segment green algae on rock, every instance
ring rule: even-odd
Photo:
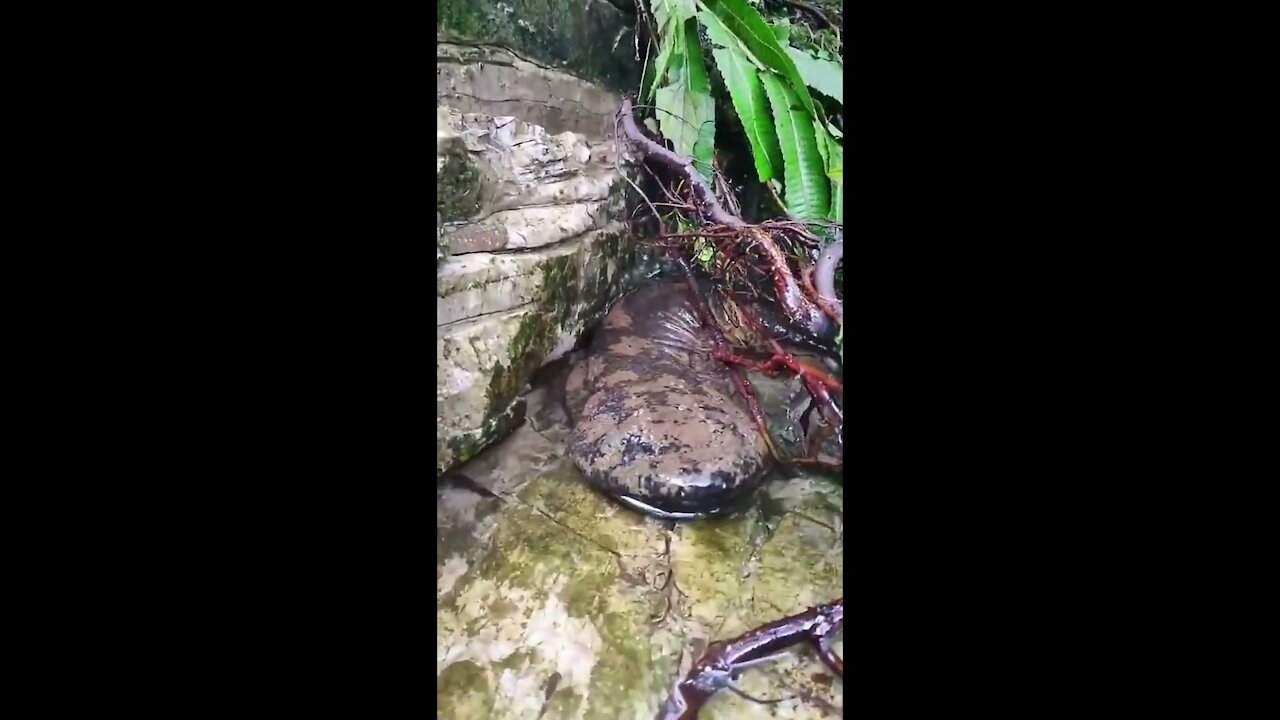
[[[609,158],[607,145],[568,131],[552,136],[545,129],[522,120],[437,107],[437,200],[437,476],[454,468],[503,435],[524,418],[521,394],[537,368],[568,351],[586,327],[600,317],[624,286],[636,251],[625,217],[621,165]]]
[[[520,299],[520,304],[512,310],[486,312],[479,318],[452,322],[437,328],[437,472],[438,476],[474,456],[476,452],[508,432],[524,416],[520,394],[538,367],[567,351],[586,326],[602,316],[610,300],[620,294],[634,251],[632,238],[623,224],[612,225],[538,252],[502,257],[498,263],[489,263],[485,253],[456,257],[445,267],[436,287],[443,313],[451,302],[484,303],[488,286],[512,281],[498,301]]]
[[[528,717],[590,719],[653,718],[676,678],[706,645],[842,595],[842,489],[824,480],[808,477],[774,481],[760,490],[761,504],[720,519],[676,526],[629,511],[591,489],[563,453],[567,427],[551,426],[535,431],[526,424],[502,441],[480,453],[464,470],[480,492],[446,483],[437,493],[437,532],[441,547],[437,559],[437,678],[444,678],[436,706],[456,709],[442,716],[454,720]],[[779,705],[759,706],[723,692],[703,709],[703,718],[770,717],[774,710],[795,718],[840,718],[843,681],[832,679],[811,652],[797,649],[777,663],[745,673],[742,688],[762,697],[798,696]],[[547,393],[540,388],[528,397],[530,417],[546,418]],[[558,677],[550,698],[545,695],[552,675]]]
[[[562,67],[587,80],[599,83],[617,92],[632,88],[639,80],[639,64],[635,58],[634,33],[635,19],[607,2],[581,2],[577,0],[507,0],[495,2],[475,2],[468,0],[442,0],[437,11],[437,38],[467,40],[506,47],[550,67]]]
[[[449,143],[443,153],[438,154],[436,183],[438,217],[440,221],[451,222],[469,219],[481,210],[483,198],[483,185],[480,173],[462,141],[456,139]]]

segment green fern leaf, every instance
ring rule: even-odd
[[[647,91],[646,96],[652,98],[658,86],[664,77],[670,65],[676,43],[675,38],[667,38],[661,40],[662,46],[660,52],[655,64],[655,68],[652,79]]]
[[[696,9],[696,0],[653,0],[651,5],[659,30],[659,35],[665,37],[668,33],[667,25],[670,23],[679,24],[694,16]]]
[[[831,207],[827,217],[834,222],[843,224],[843,151],[841,146],[827,130],[827,123],[821,112],[819,117],[814,120],[815,139],[819,147],[823,149],[822,153],[826,175],[831,183]]]
[[[709,181],[713,180],[714,168],[713,163],[715,126],[714,122],[704,122],[699,129],[698,138],[692,149],[692,156],[699,172]]]
[[[691,17],[672,26],[668,39],[674,48],[666,76],[668,83],[654,92],[654,100],[661,134],[672,142],[675,152],[684,157],[693,158],[700,173],[710,181],[713,173],[712,166],[715,133],[714,114],[714,102],[710,93],[710,84],[698,39],[697,22]]]
[[[700,93],[710,93],[710,83],[706,70],[698,34],[698,22],[690,17],[686,22],[684,36],[685,80],[691,90]]]
[[[838,63],[827,60],[821,60],[807,53],[790,46],[786,46],[785,50],[794,63],[799,73],[806,85],[834,99],[843,104],[843,67]]]
[[[833,191],[831,207],[831,211],[828,217],[831,221],[843,225],[843,181],[833,182]]]
[[[826,219],[830,209],[830,183],[826,175],[826,165],[818,145],[813,114],[805,110],[797,94],[775,74],[761,71],[759,75],[771,105],[784,163],[785,200],[789,214],[800,220],[813,220]]]
[[[712,50],[713,57],[729,91],[731,101],[748,139],[760,183],[781,175],[782,156],[770,114],[764,90],[756,70],[741,51],[731,48],[716,48]]]
[[[656,90],[672,63],[686,46],[685,33],[685,21],[693,17],[696,12],[695,0],[653,0],[651,6],[657,22],[660,51],[656,63],[656,69],[647,95],[652,98]]]
[[[814,105],[807,88],[794,63],[778,41],[774,29],[767,24],[756,10],[744,0],[697,0],[699,7],[709,10],[720,20],[728,31],[741,42],[752,55],[766,67],[782,75],[791,86],[802,109],[811,116],[816,116]]]
[[[662,135],[673,143],[675,152],[683,157],[695,157],[694,149],[705,123],[714,123],[714,104],[710,94],[694,92],[682,82],[660,87],[655,96],[655,104],[658,110],[657,115]]]

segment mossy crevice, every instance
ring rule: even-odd
[[[470,0],[442,0],[437,9],[437,39],[460,39],[507,47],[546,67],[564,68],[585,79],[597,82],[619,93],[633,88],[639,80],[640,66],[635,57],[634,38],[635,19],[607,2],[582,2],[578,0],[511,0],[477,3]]]
[[[553,348],[560,335],[584,314],[581,304],[584,294],[582,269],[588,253],[599,252],[598,248],[584,247],[580,251],[549,257],[540,266],[541,275],[538,294],[532,304],[532,311],[523,316],[509,347],[508,362],[495,365],[488,390],[489,406],[486,415],[504,407],[516,398]],[[600,275],[607,284],[607,263],[602,260],[591,291],[596,293],[607,289],[600,285]]]
[[[467,220],[478,214],[483,204],[483,183],[482,176],[465,146],[459,139],[448,144],[443,155],[444,161],[437,173],[438,247],[441,243],[439,227],[440,223]]]
[[[491,407],[482,425],[478,430],[449,438],[444,446],[451,454],[444,463],[437,466],[437,473],[442,472],[443,468],[457,466],[473,458],[496,439],[504,436],[520,425],[524,421],[527,409],[525,399],[517,397],[506,408],[496,411]]]
[[[436,262],[437,266],[443,261],[447,260],[449,256],[449,244],[443,235],[443,220],[441,212],[437,212],[437,233]]]

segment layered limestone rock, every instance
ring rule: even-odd
[[[620,294],[631,250],[624,226],[617,223],[540,251],[506,255],[486,253],[456,257],[444,265],[438,275],[437,302],[437,473],[442,473],[474,456],[483,447],[502,436],[523,418],[523,390],[536,369],[567,352],[587,325],[602,316],[610,300]]]
[[[502,49],[437,43],[441,55],[454,61],[438,78],[437,137],[437,475],[454,468],[509,431],[524,418],[522,392],[535,370],[569,350],[586,327],[599,318],[622,291],[636,252],[627,225],[624,172],[635,172],[634,157],[616,155],[609,121],[618,98],[575,77],[519,59]]]
[[[455,108],[463,112],[478,112],[498,116],[511,116],[541,127],[553,134],[569,131],[594,139],[601,139],[611,132],[619,98],[617,94],[567,73],[541,66],[501,47],[437,42],[437,103]]]

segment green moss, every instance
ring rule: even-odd
[[[591,574],[583,573],[574,575],[562,591],[562,598],[570,615],[577,617],[595,617],[604,610],[603,602],[617,578],[617,566],[603,568],[601,572]]]
[[[605,232],[597,235],[592,247],[548,257],[539,263],[538,293],[531,303],[530,311],[523,314],[507,350],[507,360],[494,363],[486,391],[485,428],[480,432],[452,438],[443,447],[453,455],[441,459],[440,467],[451,467],[471,459],[482,449],[515,426],[516,422],[492,421],[514,404],[527,384],[565,331],[576,331],[586,321],[598,318],[613,297],[621,292],[626,269],[634,258],[635,246],[627,232]],[[437,295],[443,297],[459,290],[437,286]],[[463,289],[479,288],[488,281],[476,280]],[[609,272],[610,259],[620,271],[611,278]],[[451,351],[445,346],[445,360]]]
[[[486,412],[486,419],[479,430],[450,437],[446,443],[437,445],[437,477],[448,468],[455,467],[471,459],[496,439],[503,436],[524,421],[527,405],[523,398],[516,398],[505,410]]]
[[[483,30],[482,23],[485,16],[475,4],[464,0],[441,0],[437,7],[437,29],[450,31],[460,36],[476,39],[481,38]]]
[[[511,502],[503,502],[495,525],[463,554],[469,569],[454,583],[459,595],[468,597],[464,607],[455,600],[437,601],[437,621],[451,630],[438,638],[438,648],[455,648],[485,632],[513,644],[511,654],[491,660],[476,660],[484,670],[484,679],[469,666],[451,670],[448,701],[472,702],[443,715],[456,718],[516,716],[514,701],[497,690],[498,680],[508,672],[525,691],[537,682],[536,703],[527,694],[520,699],[532,718],[546,682],[563,656],[522,641],[537,614],[544,634],[550,621],[576,641],[574,662],[590,663],[588,686],[580,688],[562,678],[540,717],[634,718],[640,705],[651,718],[691,634],[709,639],[726,638],[845,593],[837,534],[815,520],[838,527],[838,511],[824,511],[828,502],[840,503],[842,492],[817,479],[791,478],[769,486],[779,492],[768,511],[679,526],[669,546],[681,596],[676,613],[656,623],[664,606],[663,593],[650,584],[662,569],[665,525],[624,512],[609,512],[610,503],[588,488],[567,459],[549,463],[545,444],[526,456],[530,475]],[[828,675],[810,653],[796,653],[793,660],[769,665],[767,684],[744,677],[744,689],[767,698],[806,692],[840,706],[841,684],[804,685],[813,674]],[[744,717],[757,711],[725,692],[733,701],[703,713],[720,717]],[[774,535],[760,547],[762,518],[777,519],[783,513]],[[796,717],[838,717],[838,711],[824,712],[815,704]],[[491,708],[477,704],[475,694],[492,690]],[[744,563],[755,553],[750,574],[743,575]],[[472,695],[460,692],[458,686],[478,688]],[[798,511],[781,511],[779,502]]]
[[[561,332],[578,317],[583,292],[579,252],[550,257],[541,264],[542,277],[539,284],[539,293],[532,303],[534,309],[523,316],[509,347],[508,363],[498,363],[493,370],[488,390],[489,405],[486,416],[507,405],[518,396],[527,382],[553,348]]]
[[[743,541],[751,535],[752,519],[731,517],[713,518],[684,526],[685,536],[691,544],[698,546],[701,554],[705,554],[708,562],[717,565],[744,560],[749,550]]]
[[[489,717],[493,707],[494,693],[485,670],[472,661],[464,660],[448,665],[437,678],[437,717]]]
[[[448,241],[444,239],[439,223],[437,229],[437,234],[436,261],[438,266],[440,262],[448,259],[449,255],[449,246]],[[438,212],[438,218],[441,216]]]
[[[524,315],[509,348],[509,363],[497,363],[493,369],[487,392],[488,402],[486,417],[491,416],[514,401],[520,394],[524,386],[552,347],[557,331],[543,312],[535,311]]]
[[[566,718],[577,717],[583,705],[584,698],[572,689],[567,687],[557,690],[547,703],[544,718]]]
[[[480,173],[472,161],[468,152],[460,141],[455,141],[449,145],[444,155],[445,161],[437,174],[437,201],[438,223],[466,220],[472,217],[480,210],[482,203],[482,185]]]
[[[631,714],[637,697],[663,684],[671,663],[654,660],[665,652],[656,648],[649,617],[654,605],[644,600],[658,594],[642,581],[634,581],[621,573],[618,556],[605,547],[612,532],[634,533],[626,518],[608,517],[601,514],[603,500],[571,477],[569,463],[562,463],[525,486],[520,493],[520,503],[507,506],[502,522],[496,528],[483,557],[477,560],[477,576],[500,587],[518,587],[535,592],[534,607],[544,603],[538,598],[556,577],[563,582],[558,595],[568,616],[590,622],[601,643],[591,673],[591,696],[587,717],[613,718]],[[556,707],[566,712],[581,706],[581,700],[564,687],[554,695],[547,717],[565,717],[562,713],[551,714]],[[550,499],[563,496],[575,501],[566,505],[572,512],[547,510]],[[493,601],[484,617],[494,622],[506,603],[500,599]],[[558,519],[554,522],[542,513],[546,511]]]
[[[470,0],[441,0],[437,10],[437,36],[444,39],[454,38],[489,43],[507,47],[548,67],[565,68],[586,79],[595,81],[616,91],[623,91],[635,87],[639,78],[639,65],[634,56],[634,20],[607,2],[583,2],[579,0],[506,0],[501,3],[477,3]]]
[[[600,679],[595,683],[600,695],[592,694],[589,712],[592,717],[613,718],[633,716],[637,698],[653,699],[666,685],[675,668],[674,658],[666,657],[659,659],[657,650],[651,642],[652,630],[644,620],[638,620],[639,614],[628,616],[614,614],[605,617],[605,629],[601,634],[610,651],[602,654],[594,671]]]
[[[536,303],[542,312],[548,313],[561,328],[575,318],[582,295],[581,253],[569,253],[548,260],[543,266],[543,276],[539,297]]]
[[[602,558],[592,556],[592,552],[568,536],[563,528],[549,521],[534,509],[523,507],[508,512],[509,520],[496,530],[491,542],[493,547],[502,550],[488,552],[479,560],[478,571],[480,576],[498,583],[505,582],[532,590],[544,589],[546,578],[553,572],[559,571],[568,576],[572,573],[591,573]]]

